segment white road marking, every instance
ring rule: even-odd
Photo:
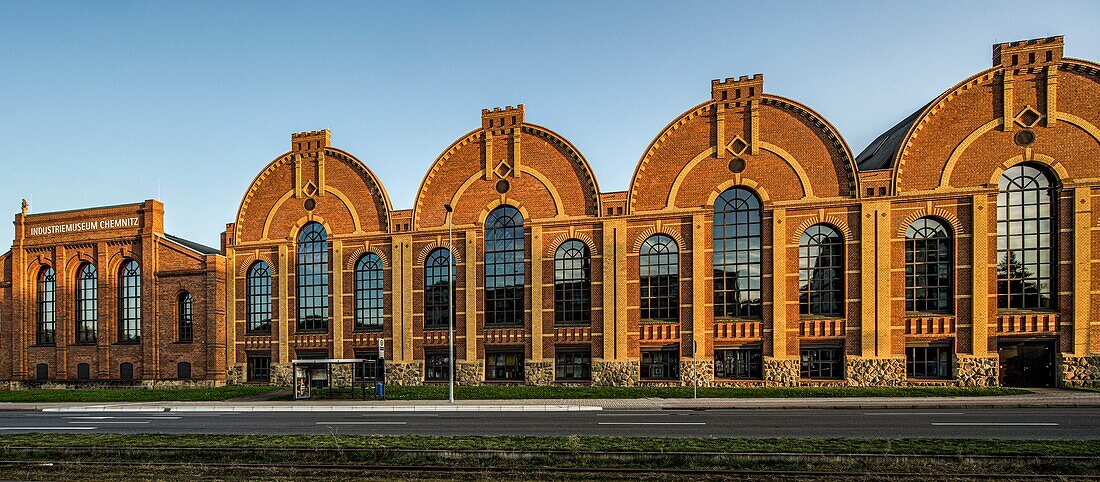
[[[79,420],[75,421],[70,421],[69,424],[93,423],[100,424],[147,424],[151,422],[147,421],[105,421],[101,420],[97,421],[82,421]]]
[[[106,420],[113,419],[136,420],[177,420],[183,418],[178,416],[174,417],[156,417],[152,416],[148,417],[137,416],[127,417],[99,416],[84,416],[82,417],[65,417],[66,419],[83,420]]]
[[[67,426],[65,427],[0,427],[0,430],[32,430],[36,431],[47,430],[92,430],[98,428],[93,426]]]
[[[937,426],[1058,426],[1058,423],[1030,423],[1022,422],[1018,423],[1012,422],[934,422],[930,425]]]
[[[706,422],[598,422],[598,425],[706,425]]]
[[[620,416],[649,417],[668,416],[671,414],[665,413],[660,413],[656,414],[652,413],[598,413],[597,416]]]
[[[320,421],[315,423],[318,425],[404,425],[408,423],[404,421]]]
[[[863,413],[867,416],[920,416],[959,415],[963,415],[966,413],[960,412],[887,412],[883,413],[873,412]]]

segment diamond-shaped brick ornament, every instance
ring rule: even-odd
[[[500,160],[496,165],[493,171],[498,178],[502,179],[511,175],[513,170],[511,165],[504,160]]]
[[[317,194],[318,188],[311,179],[304,187],[303,191],[307,196],[312,197]]]
[[[726,146],[726,150],[736,156],[742,155],[748,147],[748,143],[739,136],[735,135],[729,142]]]
[[[1015,117],[1015,122],[1021,126],[1030,128],[1035,126],[1044,116],[1030,106],[1025,106]]]

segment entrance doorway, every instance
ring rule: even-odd
[[[1055,342],[1051,340],[1023,340],[1019,341],[1002,341],[997,345],[1000,359],[1000,382],[1001,386],[1018,387],[1053,387],[1055,383]]]

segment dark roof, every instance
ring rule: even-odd
[[[911,127],[930,104],[927,104],[879,136],[858,155],[855,161],[859,171],[867,171],[892,168],[893,160],[905,137]]]
[[[165,234],[166,238],[172,241],[202,254],[223,254],[220,250],[175,236],[169,234]]]

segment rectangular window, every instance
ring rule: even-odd
[[[321,351],[304,351],[296,351],[296,359],[301,360],[321,360],[329,358],[327,350]]]
[[[555,378],[560,381],[583,380],[591,380],[591,352],[590,348],[557,348],[555,356]]]
[[[666,348],[646,350],[641,351],[640,378],[644,380],[677,380],[680,378],[679,369],[679,350],[678,346]]]
[[[447,350],[437,350],[429,351],[425,350],[425,379],[428,381],[449,381],[449,356]]]
[[[811,379],[839,379],[843,378],[843,352],[841,347],[837,346],[830,346],[826,347],[806,347],[801,349],[801,377]]]
[[[486,379],[494,381],[524,381],[524,353],[522,349],[515,350],[488,352],[486,355]]]
[[[729,379],[762,379],[762,350],[759,346],[750,348],[720,349],[715,351],[715,377]]]
[[[938,346],[912,347],[906,347],[906,373],[908,378],[933,379],[946,379],[951,378],[951,363],[952,351],[950,346],[940,345]]]
[[[368,349],[366,350],[355,350],[354,354],[354,358],[366,360],[365,362],[357,366],[356,375],[358,380],[375,380],[377,375],[378,352],[375,350]]]
[[[248,356],[248,380],[253,382],[258,381],[270,381],[270,355],[250,354]]]

